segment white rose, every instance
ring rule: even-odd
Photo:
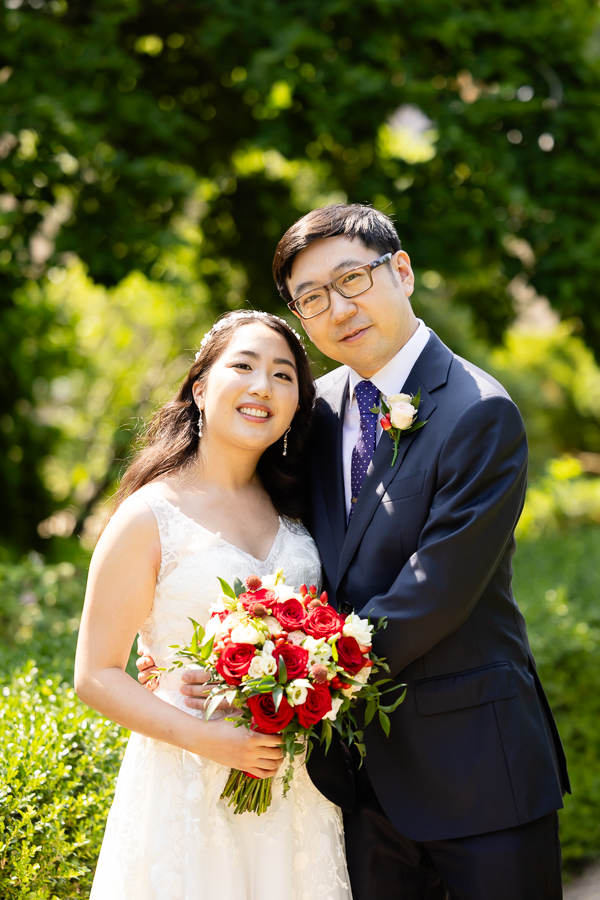
[[[267,627],[270,634],[277,634],[281,633],[282,629],[281,625],[275,617],[271,616],[267,616],[262,618],[262,622]]]
[[[407,429],[412,423],[418,411],[408,402],[403,401],[391,405],[390,414],[390,418],[393,426],[401,430]]]
[[[295,630],[288,633],[288,638],[287,638],[289,642],[298,645],[302,645],[303,641],[305,640],[306,636],[304,632],[299,630]]]
[[[309,656],[308,663],[309,667],[315,664],[321,664],[326,665],[328,660],[331,659],[332,654],[331,647],[324,638],[316,639],[311,636],[307,636],[301,645],[308,650]]]
[[[252,624],[239,624],[231,631],[231,638],[234,643],[244,643],[256,645],[264,643],[266,637],[256,630]]]
[[[339,709],[343,702],[343,699],[340,697],[332,700],[332,709],[324,715],[323,719],[328,719],[334,722],[337,716]]]
[[[236,626],[241,622],[243,617],[242,613],[238,612],[233,612],[225,618],[222,624],[223,633],[228,631],[232,629]]]
[[[263,677],[264,673],[263,661],[260,655],[255,655],[252,660],[249,668],[248,673],[249,677],[254,678],[259,678]]]
[[[207,643],[212,638],[214,637],[215,643],[219,641],[225,631],[223,623],[216,615],[207,622],[205,630],[205,634],[201,644]]]
[[[265,655],[272,656],[273,652],[275,648],[275,644],[270,640],[266,640],[263,646],[262,650],[262,654]]]
[[[342,633],[346,636],[355,638],[358,643],[362,646],[367,647],[371,646],[372,642],[372,633],[374,626],[368,623],[367,619],[362,619],[354,613],[350,613],[346,618]]]
[[[389,406],[396,403],[405,402],[410,402],[412,398],[410,394],[399,393],[401,394],[397,394],[389,395],[386,399]]]
[[[354,680],[359,682],[362,685],[366,684],[370,676],[371,672],[371,666],[367,667],[365,666],[357,673],[353,676]],[[361,689],[357,686],[353,686],[357,690]]]
[[[288,701],[292,706],[301,705],[306,701],[308,690],[313,688],[311,684],[307,679],[294,679],[286,688],[286,693]]]
[[[301,600],[300,594],[297,594],[293,587],[285,585],[286,584],[279,582],[273,589],[279,601],[283,602],[289,599],[294,598]]]

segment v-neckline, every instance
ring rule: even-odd
[[[279,527],[266,558],[262,560],[223,538],[220,532],[213,532],[183,512],[177,505],[173,503],[161,494],[161,498],[184,518],[198,528],[213,537],[218,539],[221,543],[234,549],[243,554],[254,561],[264,565],[270,560],[284,525],[282,517],[278,515]]]

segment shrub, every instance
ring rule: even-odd
[[[535,541],[522,541],[515,557],[515,595],[526,617],[532,649],[564,743],[571,778],[573,794],[565,797],[565,808],[561,813],[561,837],[565,862],[568,868],[600,854],[600,701],[598,695],[600,680],[600,574],[595,563],[600,557],[600,528],[596,525],[576,530],[548,532]]]
[[[3,703],[0,712],[0,744],[3,750],[0,760],[0,896],[5,900],[68,900],[88,895],[116,777],[127,734],[112,722],[105,720],[78,701],[72,688],[59,677],[43,677],[31,662],[11,677],[2,687]]]

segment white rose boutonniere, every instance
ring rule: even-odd
[[[376,414],[383,414],[381,421],[381,426],[390,436],[394,442],[394,453],[391,465],[394,466],[397,458],[400,440],[403,433],[410,433],[423,427],[429,420],[416,421],[421,398],[419,389],[417,395],[399,394],[390,395],[385,399],[381,397],[381,407],[373,407],[370,411]]]

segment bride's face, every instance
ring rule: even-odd
[[[237,328],[228,345],[210,369],[205,384],[195,383],[194,398],[202,410],[204,419],[202,443],[225,442],[247,450],[262,452],[281,437],[290,425],[298,407],[299,392],[297,371],[291,351],[285,339],[272,329],[259,323],[251,323]]]

